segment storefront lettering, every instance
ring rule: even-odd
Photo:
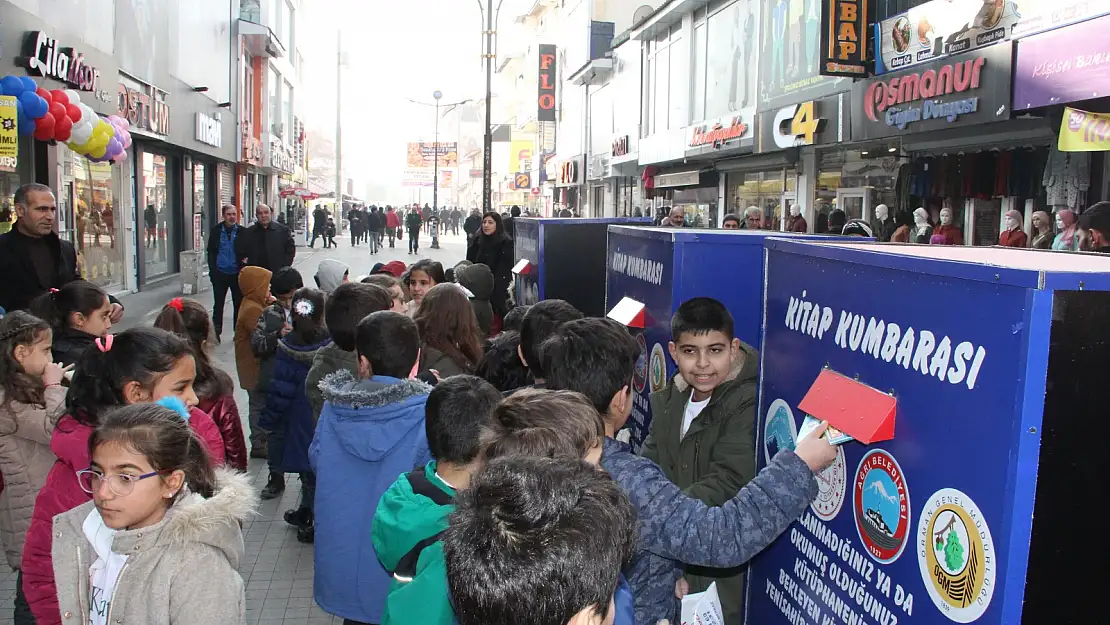
[[[170,113],[169,106],[166,101],[167,93],[151,85],[136,83],[134,87],[121,81],[118,92],[118,106],[119,114],[127,119],[133,127],[156,134],[165,136],[169,134],[169,119]]]
[[[816,116],[816,104],[813,100],[804,103],[785,107],[777,112],[773,120],[774,140],[778,147],[784,149],[804,145],[813,145],[817,138],[817,134],[823,129],[825,120]]]
[[[577,184],[579,175],[579,166],[577,161],[568,161],[563,163],[559,170],[559,176],[558,181],[560,184],[569,185]]]
[[[867,0],[830,0],[822,4],[822,23],[829,24],[829,28],[823,30],[821,43],[823,51],[820,70],[820,74],[832,76],[864,76],[867,72],[867,17],[868,13]]]
[[[978,112],[979,97],[950,102],[943,102],[936,100],[927,100],[920,106],[903,109],[895,107],[887,110],[883,119],[888,126],[904,129],[911,123],[933,119],[944,119],[950,123],[956,121],[962,115]]]
[[[640,257],[627,255],[619,252],[614,252],[611,261],[611,269],[617,272],[628,276],[657,286],[661,285],[664,267],[662,262],[645,259]]]
[[[616,157],[625,156],[629,154],[629,139],[628,135],[624,135],[613,140],[611,151],[613,156]]]
[[[556,122],[555,108],[556,104],[556,49],[554,45],[546,44],[540,44],[538,48],[539,65],[538,70],[538,104],[537,121]]]
[[[965,61],[945,64],[936,70],[931,69],[885,80],[876,80],[868,86],[863,103],[865,116],[872,121],[879,121],[879,114],[894,106],[911,103],[919,100],[935,98],[954,93],[962,93],[979,88],[982,71],[986,64],[985,56]]]
[[[212,117],[200,112],[196,113],[196,140],[220,149],[222,145],[222,122],[219,115]]]
[[[689,146],[696,147],[711,145],[715,148],[721,148],[726,142],[742,138],[748,133],[749,125],[743,122],[740,115],[733,117],[729,125],[725,126],[718,122],[710,126],[705,124],[694,127],[692,131]]]
[[[96,68],[85,64],[84,55],[69,47],[62,47],[57,40],[40,31],[33,31],[27,34],[25,48],[26,56],[21,59],[21,65],[33,75],[52,78],[63,82],[79,90],[93,92],[98,90],[100,73]]]

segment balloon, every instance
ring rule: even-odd
[[[67,111],[65,105],[61,103],[57,102],[52,102],[49,106],[49,113],[57,119],[59,119],[63,117],[67,117]]]
[[[49,141],[54,138],[55,126],[55,119],[53,115],[48,114],[34,121],[35,130],[34,135],[35,139],[42,141]]]
[[[24,91],[19,97],[23,105],[26,116],[33,120],[41,117],[48,112],[49,107],[46,101],[35,93],[28,91]]]
[[[82,120],[82,112],[80,108],[75,104],[71,103],[66,105],[66,116],[75,124]]]
[[[63,90],[71,104],[76,104],[80,103],[80,94],[76,90],[70,89]]]
[[[51,92],[42,87],[38,87],[33,91],[45,100],[49,105],[52,101]]]
[[[121,143],[114,136],[109,142],[107,149],[108,153],[114,156],[120,152],[124,149]]]
[[[69,117],[62,117],[56,119],[54,131],[54,139],[61,142],[67,141],[71,136],[73,124]]]
[[[101,159],[105,157],[106,153],[106,147],[102,146],[90,152],[91,156],[92,156],[96,159]]]
[[[128,130],[130,129],[130,125],[129,121],[125,118],[123,117],[119,117],[119,121],[120,120],[119,124],[124,130]]]
[[[61,104],[64,106],[70,103],[68,96],[64,90],[56,89],[50,92],[52,102]]]
[[[92,125],[89,121],[82,120],[81,122],[75,125],[72,130],[71,139],[78,144],[84,144],[91,138],[92,130]]]
[[[21,76],[20,79],[23,85],[25,91],[35,91],[38,87],[34,80],[28,76]]]
[[[123,138],[123,145],[124,149],[130,148],[132,144],[132,137],[129,131],[124,131]]]
[[[35,131],[35,121],[25,116],[23,119],[19,120],[19,135],[24,136],[32,136]]]
[[[19,97],[25,89],[23,83],[18,76],[9,75],[0,79],[0,94]]]

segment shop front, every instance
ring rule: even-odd
[[[587,183],[589,187],[588,203],[582,215],[584,217],[605,217],[614,216],[616,211],[615,204],[616,199],[609,153],[591,154],[587,166]]]
[[[635,134],[616,134],[612,140],[609,163],[612,172],[614,192],[615,215],[621,217],[652,216],[644,212],[636,138]]]
[[[555,162],[555,173],[554,216],[571,216],[578,215],[581,208],[585,201],[582,197],[585,174],[585,155],[580,154],[570,158]],[[565,210],[571,214],[565,214]]]

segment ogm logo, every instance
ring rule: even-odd
[[[981,617],[989,607],[996,584],[997,568],[997,557],[989,527],[980,509],[965,493],[953,488],[943,488],[932,495],[926,503],[918,524],[917,541],[919,568],[926,589],[936,607],[950,620],[960,623],[970,623]]]

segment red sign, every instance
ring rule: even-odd
[[[720,147],[725,143],[729,141],[742,138],[748,131],[749,125],[743,122],[741,116],[733,117],[728,127],[716,122],[713,126],[703,125],[695,127],[692,132],[689,147],[698,147],[708,145],[715,147]]]
[[[556,104],[556,87],[557,73],[556,46],[548,44],[542,44],[538,46],[539,65],[538,88],[538,105],[537,120],[543,122],[556,122],[555,108]]]
[[[863,103],[865,115],[872,121],[879,121],[879,114],[893,106],[939,97],[953,93],[960,93],[979,88],[981,73],[986,63],[986,58],[981,56],[970,60],[946,64],[935,70],[931,69],[921,72],[909,74],[885,80],[875,80],[867,89]]]
[[[629,154],[629,139],[628,135],[624,135],[613,140],[611,151],[611,155],[615,157],[625,156]]]

